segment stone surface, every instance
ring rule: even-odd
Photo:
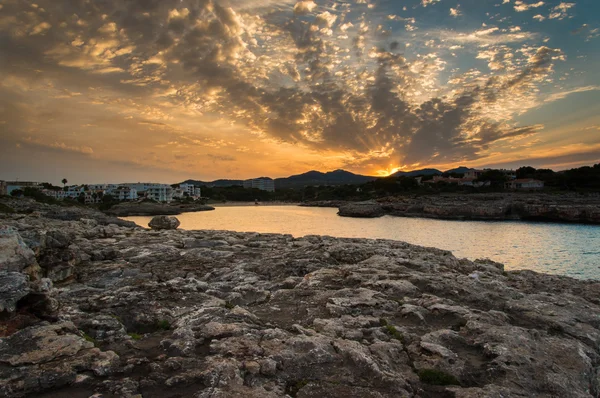
[[[172,215],[177,215],[186,212],[208,211],[215,210],[215,207],[194,203],[186,204],[174,202],[169,204],[146,202],[135,202],[131,203],[127,202],[118,204],[106,211],[106,214],[119,217],[136,216]]]
[[[382,207],[379,203],[372,201],[366,202],[352,202],[344,204],[339,207],[338,215],[345,217],[374,218],[379,217],[384,215],[385,213]]]
[[[154,216],[148,225],[151,229],[156,230],[174,230],[178,228],[180,224],[179,220],[175,217],[165,216]]]
[[[591,195],[587,196],[570,194],[557,195],[541,194],[496,193],[498,194],[476,194],[464,195],[456,194],[421,196],[403,196],[383,198],[368,202],[350,202],[328,201],[303,203],[303,206],[332,207],[339,207],[339,216],[356,217],[377,217],[385,214],[403,217],[419,217],[460,220],[520,220],[585,223],[600,224],[600,197]]]
[[[527,271],[504,272],[502,265],[488,260],[471,261],[455,258],[450,252],[393,241],[268,234],[215,231],[150,230],[113,225],[104,225],[92,218],[61,220],[36,213],[0,214],[0,224],[14,229],[43,265],[40,276],[51,274],[55,264],[71,264],[72,276],[53,284],[46,278],[19,301],[26,301],[38,294],[47,294],[58,303],[55,319],[44,319],[42,311],[18,312],[0,317],[0,395],[14,397],[36,396],[177,397],[492,397],[597,397],[600,392],[600,281],[581,281]]]

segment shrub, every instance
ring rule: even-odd
[[[0,204],[0,213],[15,213],[14,209],[1,203]]]
[[[171,328],[171,326],[168,320],[161,320],[157,322],[157,325],[158,329],[163,330],[170,330]]]
[[[387,320],[381,317],[379,321],[380,325],[389,336],[403,343],[403,345],[405,341],[404,337],[401,332],[398,331],[394,326],[390,325],[389,324]]]
[[[95,339],[87,334],[88,333],[82,332],[82,337],[87,341],[93,343],[95,346],[97,342]]]
[[[133,333],[129,333],[129,335],[132,339],[137,340],[138,340],[142,339],[143,336],[137,333],[131,332]]]
[[[451,385],[460,385],[460,382],[454,376],[438,370],[434,369],[422,369],[418,371],[418,375],[421,381],[426,384],[442,386]]]

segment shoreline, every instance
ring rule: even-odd
[[[426,196],[416,197],[412,196],[390,197],[360,202],[338,201],[323,201],[305,202],[300,206],[313,207],[338,207],[340,216],[359,218],[376,218],[385,215],[400,217],[441,219],[447,220],[490,221],[515,221],[553,223],[571,223],[591,225],[600,225],[600,197],[579,197],[571,195],[558,196],[543,194],[474,194],[470,195],[434,196]]]
[[[301,203],[291,202],[281,202],[277,201],[269,202],[261,202],[257,205],[253,202],[236,202],[230,201],[232,202],[218,203],[220,202],[214,203],[208,203],[208,205],[216,208],[221,207],[255,207],[284,206],[299,206]]]

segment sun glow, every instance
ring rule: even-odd
[[[396,167],[390,166],[390,167],[386,169],[378,170],[376,173],[376,175],[382,177],[386,177],[392,175],[397,172],[402,170],[406,168],[406,166],[402,166]]]

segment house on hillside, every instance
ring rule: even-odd
[[[478,178],[485,173],[485,170],[481,170],[473,169],[471,170],[470,170],[465,173],[463,178],[467,179],[471,179],[474,180]]]
[[[183,194],[182,196],[187,196],[195,198],[197,198],[201,197],[201,188],[196,186],[192,184],[180,184],[179,187]],[[176,196],[175,193],[174,196]]]
[[[505,183],[505,188],[515,190],[538,190],[544,188],[544,182],[539,180],[529,178],[527,179],[516,179],[509,181]]]
[[[270,192],[275,192],[275,187],[274,180],[270,178],[266,177],[259,178],[246,180],[243,182],[243,187],[247,189],[257,189]]]

